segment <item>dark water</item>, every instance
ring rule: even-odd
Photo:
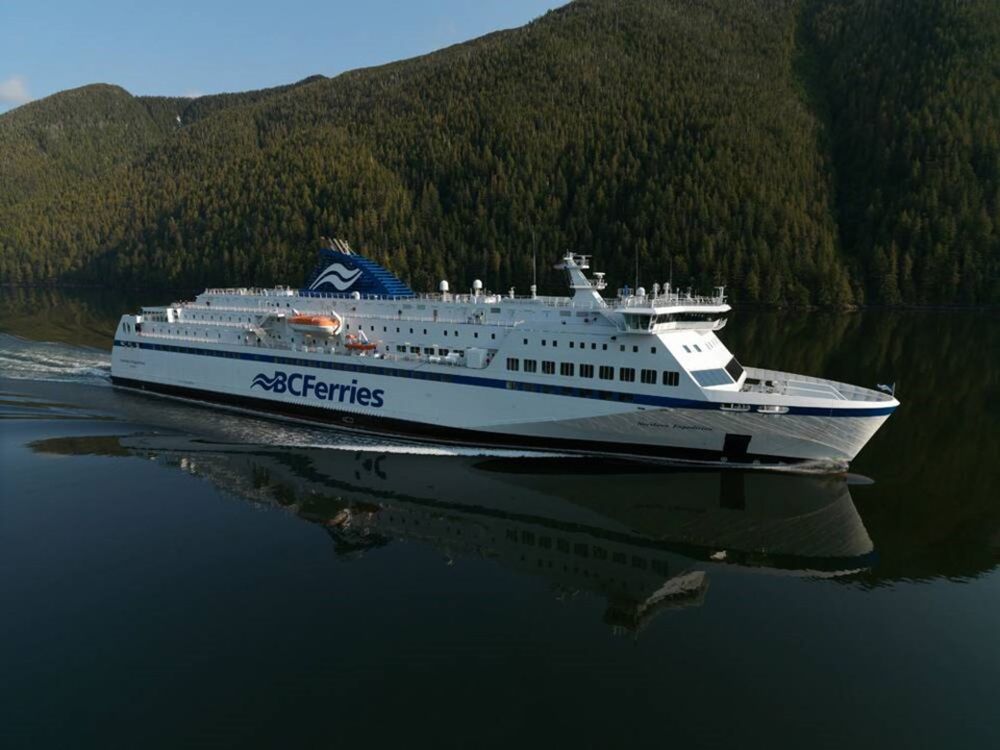
[[[568,459],[409,448],[115,392],[107,383],[107,346],[118,314],[138,301],[119,295],[2,292],[0,301],[0,454],[0,747],[303,747],[336,746],[756,747],[1000,747],[996,702],[1000,673],[1000,506],[996,490],[1000,458],[1000,330],[994,313],[867,313],[850,315],[735,313],[723,337],[744,362],[870,384],[896,380],[902,406],[856,461],[848,478],[649,469]]]

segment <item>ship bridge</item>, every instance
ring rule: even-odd
[[[732,310],[725,300],[724,287],[716,287],[714,296],[693,295],[673,289],[670,283],[654,284],[650,294],[642,286],[632,290],[624,287],[615,298],[607,300],[600,293],[606,286],[603,272],[594,274],[594,279],[588,278],[584,272],[589,266],[589,257],[568,252],[556,268],[567,272],[570,287],[574,292],[572,306],[589,306],[603,308],[620,329],[633,333],[648,333],[653,334],[680,329],[715,331],[725,327],[727,313]]]

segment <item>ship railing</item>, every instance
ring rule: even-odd
[[[726,304],[724,296],[704,296],[673,293],[671,294],[653,296],[649,295],[639,296],[633,295],[625,297],[614,298],[607,301],[610,308],[632,308],[672,307],[691,306],[720,306]]]
[[[593,309],[604,307],[615,309],[687,306],[719,306],[725,304],[725,296],[707,296],[682,293],[604,298],[603,304],[579,305],[572,296],[514,295],[487,292],[478,294],[454,293],[424,293],[408,295],[364,295],[363,300],[402,302],[421,301],[439,303],[455,303],[475,305],[497,305],[508,301],[526,302],[552,307],[577,307]],[[293,289],[286,287],[265,288],[255,287],[235,288],[207,288],[202,294],[210,295],[243,297],[248,296],[313,299],[351,300],[356,299],[351,292],[325,292]]]
[[[294,296],[298,293],[289,287],[279,286],[270,288],[252,287],[206,288],[202,294],[234,296],[253,296],[276,297],[285,297]]]
[[[891,396],[875,390],[815,377],[748,367],[745,369],[747,377],[741,389],[744,392],[754,392],[849,401],[877,401],[890,400]]]

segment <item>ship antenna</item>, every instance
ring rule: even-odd
[[[635,282],[634,289],[638,289],[639,285],[638,276],[639,278],[639,260],[638,245],[636,244],[634,253],[635,263]]]
[[[537,249],[533,225],[530,229],[532,240],[532,273],[533,277],[530,291],[532,299],[536,298],[537,294]]]
[[[532,267],[533,277],[532,281],[533,287],[537,288],[537,249],[534,230],[532,226],[531,230],[532,242]]]

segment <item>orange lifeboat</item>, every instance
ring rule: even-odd
[[[344,345],[347,350],[354,352],[365,352],[374,351],[377,347],[376,343],[361,339],[353,334],[347,334]]]
[[[288,323],[291,328],[296,331],[302,333],[325,337],[335,335],[340,330],[341,322],[339,318],[330,316],[297,314],[288,318]]]

